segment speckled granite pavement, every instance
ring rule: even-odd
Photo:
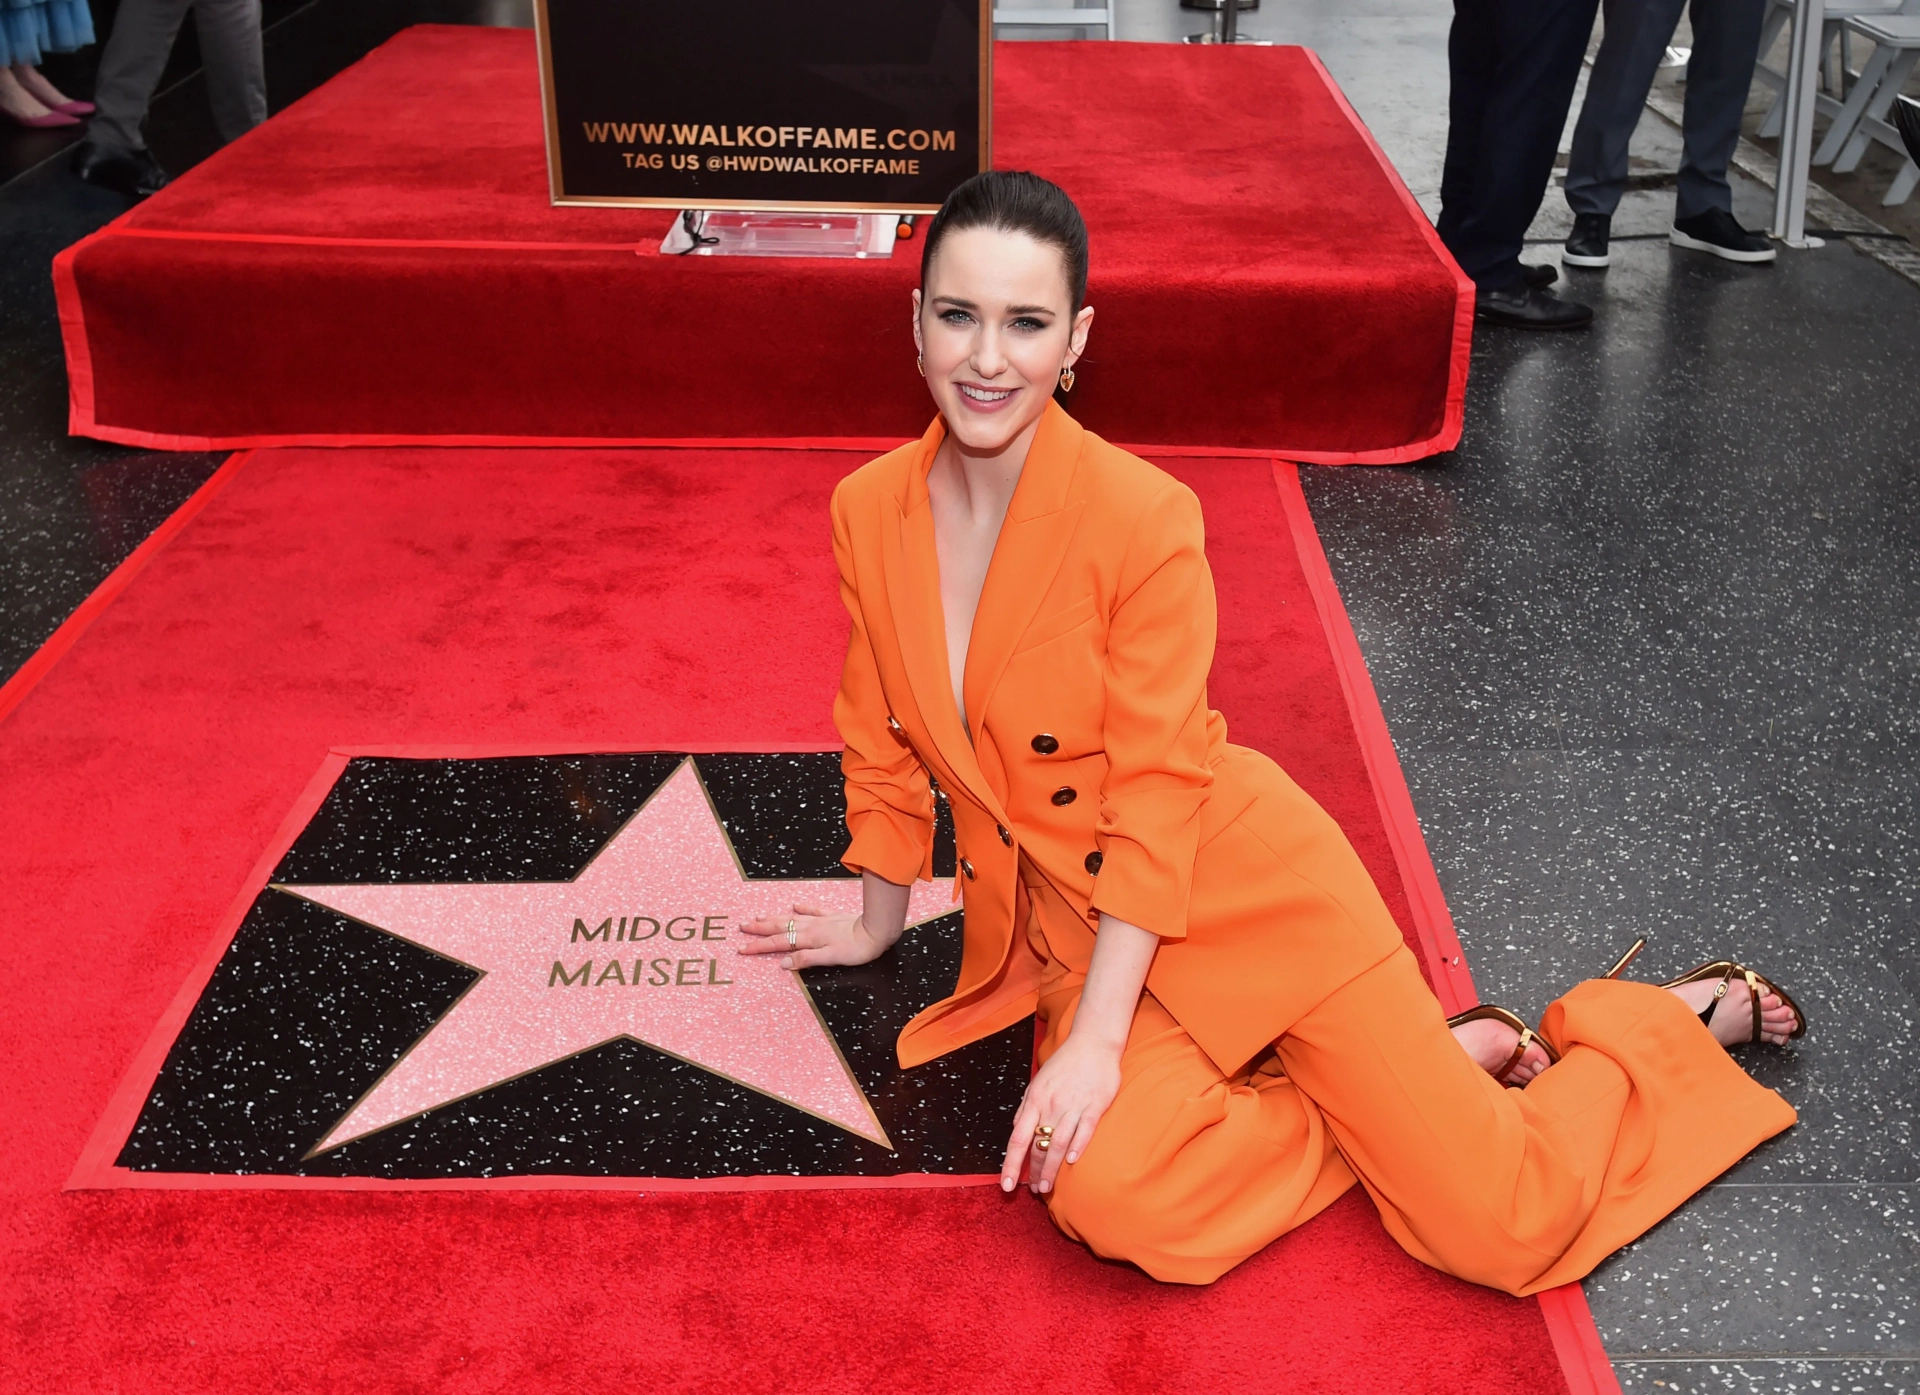
[[[1639,933],[1653,941],[1633,973],[1664,978],[1704,958],[1733,953],[1781,978],[1811,1015],[1812,1031],[1790,1051],[1745,1052],[1750,1070],[1797,1105],[1802,1121],[1602,1269],[1587,1286],[1603,1339],[1627,1391],[1909,1391],[1920,1388],[1920,934],[1916,934],[1920,801],[1920,410],[1908,365],[1920,350],[1920,291],[1841,245],[1749,272],[1642,242],[1628,245],[1602,283],[1597,328],[1582,337],[1483,332],[1475,348],[1466,437],[1455,454],[1413,469],[1305,471],[1305,487],[1370,666],[1482,997],[1533,1016],[1563,987],[1600,971]]]

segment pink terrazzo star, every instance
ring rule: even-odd
[[[746,878],[694,768],[688,759],[570,883],[287,886],[279,888],[471,966],[482,976],[336,1124],[313,1152],[321,1152],[616,1039],[636,1040],[892,1148],[798,974],[778,968],[777,957],[736,955],[731,926],[759,916],[786,916],[796,902],[847,915],[861,909],[861,882],[849,879],[759,880]],[[908,924],[923,923],[953,909],[951,880],[914,886]]]

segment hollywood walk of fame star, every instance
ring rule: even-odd
[[[279,885],[285,891],[478,969],[480,977],[330,1130],[312,1152],[324,1151],[614,1040],[630,1038],[803,1110],[891,1149],[891,1144],[797,973],[780,968],[776,956],[739,956],[731,928],[744,919],[787,916],[795,903],[851,915],[862,907],[859,879],[748,879],[689,758],[571,881],[554,883]],[[907,924],[921,924],[953,909],[949,878],[913,887]]]

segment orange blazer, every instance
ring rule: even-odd
[[[1363,868],[1334,823],[1268,758],[1227,743],[1225,722],[1206,700],[1217,621],[1200,504],[1190,489],[1154,466],[1103,441],[1048,404],[994,550],[971,636],[963,688],[971,733],[952,701],[927,476],[945,424],[845,477],[832,496],[833,542],[852,634],[833,716],[843,739],[849,845],[843,863],[900,884],[931,875],[934,779],[948,798],[956,830],[964,905],[964,954],[955,992],[914,1017],[898,1038],[902,1066],[916,1065],[1014,1023],[1035,1009],[1042,965],[1016,921],[1022,905],[1081,921],[1048,943],[1085,942],[1103,911],[1162,937],[1146,985],[1224,1072],[1231,1075],[1334,989],[1393,952],[1402,940]],[[1021,855],[1046,883],[1033,897],[1021,896]]]

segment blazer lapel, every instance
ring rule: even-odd
[[[1078,462],[1085,431],[1056,404],[1049,402],[1033,442],[991,560],[970,639],[964,682],[966,708],[978,730],[1019,640],[1033,620],[1063,562],[1085,504],[1067,499]]]
[[[890,501],[893,516],[882,540],[882,556],[895,635],[912,692],[928,734],[952,775],[991,809],[998,811],[1000,803],[985,779],[954,702],[948,664],[932,519],[924,482],[924,469],[917,464],[911,473],[907,499]],[[933,432],[925,460],[937,446],[939,435]]]

